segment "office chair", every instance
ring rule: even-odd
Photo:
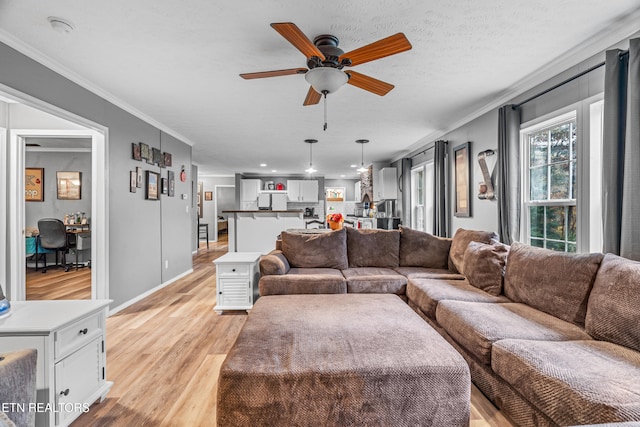
[[[41,247],[46,249],[55,250],[56,256],[56,265],[59,265],[65,269],[65,273],[69,271],[69,267],[66,262],[66,254],[69,250],[69,244],[65,226],[61,220],[54,218],[45,218],[38,221],[38,225],[39,233],[38,237]],[[58,253],[62,252],[62,264],[58,264]],[[47,269],[46,258],[42,272],[45,273]]]

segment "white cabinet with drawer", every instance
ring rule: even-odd
[[[99,399],[103,401],[113,383],[106,380],[106,360],[105,347],[106,325],[106,312],[111,300],[76,300],[74,301],[28,301],[12,302],[12,315],[0,322],[0,351],[7,352],[30,348],[34,348],[38,351],[36,380],[37,390],[37,408],[43,409],[36,411],[36,426],[67,426]]]
[[[219,315],[225,310],[250,310],[258,296],[259,265],[258,265],[261,254],[256,252],[230,252],[213,261],[216,266],[216,305],[214,309]]]

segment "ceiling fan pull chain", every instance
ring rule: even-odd
[[[327,94],[328,93],[324,92],[324,125],[323,130],[326,131],[328,126],[327,123]]]

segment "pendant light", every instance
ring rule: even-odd
[[[308,173],[311,174],[317,172],[317,170],[313,168],[312,161],[312,145],[318,142],[318,140],[312,139],[307,139],[303,142],[309,144],[309,148],[310,152],[309,157],[309,168],[304,171]]]
[[[356,170],[361,173],[369,171],[367,170],[369,169],[364,166],[364,144],[365,144],[369,143],[369,140],[364,139],[360,139],[355,141],[357,143],[361,145],[361,153],[362,151],[361,160],[361,166]]]

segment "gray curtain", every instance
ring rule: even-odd
[[[521,191],[519,144],[520,116],[520,109],[514,109],[512,104],[499,108],[498,137],[498,156],[497,163],[498,183],[496,191],[498,207],[498,233],[502,242],[509,245],[520,239],[520,227],[521,205],[520,195]]]
[[[617,49],[606,52],[605,75],[603,165],[603,251],[618,254],[629,259],[640,260],[640,91],[640,39],[631,39],[628,55]]]
[[[435,186],[434,217],[434,235],[442,237],[448,237],[448,206],[447,165],[447,157],[448,145],[447,141],[440,140],[435,142],[434,153],[434,170],[435,178],[434,182]]]

